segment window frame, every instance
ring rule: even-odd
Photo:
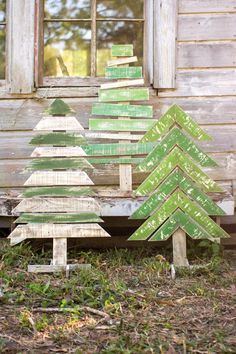
[[[91,0],[91,27],[92,31],[91,50],[91,72],[92,76],[83,78],[70,76],[68,77],[43,77],[43,63],[44,41],[44,0],[36,0],[35,15],[36,20],[35,25],[35,87],[78,87],[82,86],[86,87],[98,86],[108,79],[101,77],[95,77],[96,65],[96,16],[96,0]],[[152,83],[153,73],[153,0],[144,0],[144,17],[141,21],[144,22],[143,49],[143,63],[145,84],[148,86]],[[124,19],[127,21],[134,21],[138,22],[141,19]],[[115,19],[118,20],[125,20],[123,19]]]

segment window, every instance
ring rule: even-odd
[[[0,0],[0,80],[4,80],[5,78],[5,46],[6,28],[6,0]]]
[[[39,66],[39,84],[42,86],[51,84],[60,86],[64,84],[69,86],[78,85],[86,85],[85,82],[89,84],[98,83],[104,75],[104,70],[107,62],[110,58],[110,49],[112,44],[134,44],[134,52],[138,57],[139,61],[135,65],[143,65],[144,32],[146,33],[144,15],[145,11],[144,0],[47,0],[39,1],[38,13],[41,13],[41,28],[39,38],[42,50],[38,50],[39,54],[38,62]]]

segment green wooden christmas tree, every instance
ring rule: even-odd
[[[151,173],[135,191],[136,196],[148,196],[147,200],[132,214],[131,219],[148,219],[130,236],[129,240],[139,240],[160,241],[167,240],[172,234],[174,248],[178,243],[178,238],[183,238],[185,232],[194,239],[208,239],[213,241],[219,238],[230,237],[219,225],[212,220],[211,215],[219,216],[226,214],[218,205],[214,203],[206,193],[211,192],[223,192],[222,188],[202,171],[202,167],[212,167],[217,166],[216,162],[202,151],[189,137],[202,141],[211,139],[192,118],[176,105],[173,105],[152,127],[141,139],[140,143],[160,141],[153,150],[137,167],[138,171]],[[174,258],[181,260],[174,262],[178,265],[187,265],[186,249],[174,249]],[[183,256],[179,257],[178,252],[183,252]],[[179,229],[183,230],[182,234],[178,232]]]
[[[56,271],[67,268],[67,238],[109,237],[108,233],[99,225],[103,220],[99,217],[100,211],[100,205],[94,198],[94,193],[90,187],[94,184],[88,175],[86,171],[93,169],[87,158],[84,148],[89,146],[81,133],[83,128],[75,117],[66,115],[73,112],[69,106],[61,100],[55,100],[45,112],[47,113],[39,122],[34,130],[40,133],[31,140],[31,144],[37,146],[31,154],[32,160],[27,170],[33,172],[24,184],[26,188],[22,200],[12,212],[16,215],[21,214],[15,222],[19,224],[10,235],[11,244],[14,245],[26,239],[43,238],[53,239],[53,257],[51,265],[34,265],[28,267],[29,271],[44,272]],[[75,264],[68,267],[74,268]]]

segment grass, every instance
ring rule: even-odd
[[[73,272],[68,279],[64,274],[44,275],[29,274],[26,270],[29,263],[37,264],[49,262],[50,252],[38,253],[27,243],[12,248],[5,239],[1,242],[0,255],[0,288],[3,294],[0,298],[0,353],[48,353],[52,352],[117,354],[166,353],[235,353],[235,330],[233,309],[235,305],[235,265],[233,252],[227,257],[217,245],[201,244],[189,248],[189,257],[204,266],[200,268],[178,270],[176,281],[171,279],[168,258],[157,254],[155,250],[135,249],[137,250],[117,249],[100,252],[93,251],[79,252],[75,250],[69,254],[69,258],[92,264],[92,269]]]

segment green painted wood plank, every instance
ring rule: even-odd
[[[112,143],[110,144],[90,144],[83,147],[84,152],[88,155],[93,156],[99,156],[128,155],[126,156],[133,155],[144,155],[149,153],[154,148],[156,144],[154,143],[138,144],[140,143]]]
[[[182,152],[178,147],[175,147],[161,162],[156,168],[146,179],[138,188],[135,192],[136,195],[147,195],[156,189],[160,184],[176,167],[180,167],[184,172],[202,188],[206,191],[211,192],[221,192],[224,190],[218,185],[197,166],[189,159],[187,155]]]
[[[196,239],[211,239],[211,236],[198,225],[195,221],[180,210],[176,210],[172,216],[157,230],[149,240],[150,241],[163,241],[168,239],[179,227],[188,234],[191,238]]]
[[[167,198],[174,190],[178,187],[183,191],[196,202],[210,215],[225,215],[225,212],[194,184],[180,169],[176,169],[173,173],[171,173],[151,196],[130,216],[130,219],[145,219],[151,215]]]
[[[115,89],[105,90],[99,89],[98,95],[100,103],[101,102],[107,102],[118,101],[120,102],[125,101],[129,102],[130,101],[140,101],[149,100],[149,89],[147,88],[128,88],[126,89]]]
[[[68,104],[66,104],[63,100],[56,98],[52,103],[44,112],[50,115],[55,116],[64,116],[71,113],[74,113],[74,110],[71,109]]]
[[[155,148],[136,169],[143,172],[152,171],[161,161],[174,147],[177,144],[185,153],[190,155],[192,159],[201,165],[205,167],[214,167],[218,164],[206,154],[194,143],[178,128],[173,128],[159,144]]]
[[[155,141],[161,138],[162,135],[167,133],[171,128],[174,124],[178,124],[180,126],[191,136],[196,139],[201,140],[211,140],[211,137],[202,129],[200,127],[196,122],[177,105],[173,105],[153,126],[150,130],[148,130],[140,141],[141,142]]]
[[[126,131],[134,131],[132,132],[139,131],[145,131],[150,128],[153,124],[153,120],[149,119],[141,119],[143,120],[135,119],[126,120],[124,119],[110,119],[106,118],[108,119],[90,119],[89,122],[89,129],[91,130],[104,131],[115,131],[119,132]]]
[[[17,223],[60,223],[58,224],[65,223],[89,223],[98,222],[100,223],[104,221],[94,213],[81,213],[77,214],[63,213],[45,213],[36,214],[24,213],[14,222]]]
[[[28,188],[24,190],[23,195],[25,198],[29,198],[39,196],[53,196],[60,197],[58,196],[72,197],[93,196],[95,195],[95,192],[89,187],[31,187],[33,188]]]
[[[153,116],[153,108],[152,106],[144,105],[135,105],[121,104],[99,103],[94,103],[92,107],[92,114],[95,115],[111,116],[124,117],[133,117],[152,118]]]
[[[136,165],[142,162],[143,158],[137,158],[133,157],[129,158],[124,158],[120,157],[122,158],[88,158],[88,161],[92,164],[94,165],[99,164],[131,164]]]
[[[111,50],[111,56],[114,57],[114,56],[118,57],[129,56],[133,56],[133,44],[127,44],[123,45],[112,45]]]
[[[135,79],[142,78],[142,67],[141,67],[135,66],[137,67],[107,67],[105,70],[105,76],[106,78],[115,79],[127,79],[125,78]]]
[[[61,133],[53,132],[55,133],[41,134],[34,136],[30,142],[31,145],[46,145],[65,146],[77,146],[87,144],[86,140],[85,139],[82,135],[78,134],[70,133]]]
[[[94,168],[86,159],[82,158],[39,158],[31,161],[29,166],[25,169],[28,170],[39,170],[68,169],[82,169],[80,170],[88,169],[92,169]]]

